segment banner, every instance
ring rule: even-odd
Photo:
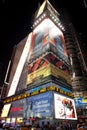
[[[23,114],[24,112],[24,117],[28,117],[26,118],[33,117],[40,117],[40,118],[52,116],[53,109],[52,108],[52,92],[48,92],[44,93],[34,96],[24,99],[26,100],[24,111]]]
[[[70,76],[55,66],[51,64],[49,64],[37,70],[32,73],[28,74],[27,79],[26,85],[27,83],[27,85],[31,84],[35,82],[38,83],[36,82],[41,83],[44,79],[45,78],[51,75],[55,76],[55,77],[60,79],[64,81],[65,82],[66,82],[71,85],[71,81]]]

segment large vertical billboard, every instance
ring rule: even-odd
[[[65,43],[63,34],[59,28],[48,18],[44,19],[33,31],[32,40],[32,44],[30,50],[31,55],[31,59],[35,59],[33,58],[40,56],[38,55],[42,55],[42,54],[47,52],[47,50],[50,51],[48,50],[52,51],[58,55],[61,55],[59,56],[63,55],[63,57],[67,57],[67,53]]]
[[[54,94],[54,104],[55,118],[58,119],[64,119],[77,120],[77,116],[76,111],[74,100],[68,97],[55,93]]]

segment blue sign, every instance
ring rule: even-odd
[[[53,108],[52,110],[53,106],[52,93],[53,92],[48,92],[44,93],[34,96],[24,99],[26,100],[25,110],[24,108],[25,113],[24,111],[25,115],[26,113],[25,117],[29,118],[30,117],[41,117],[39,118],[45,117],[49,117],[53,115],[52,111],[53,113]]]
[[[76,98],[74,98],[74,99],[76,107],[82,107],[82,108],[86,106],[87,106],[87,96],[82,97],[84,96]]]

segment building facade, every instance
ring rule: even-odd
[[[8,82],[7,90],[4,97],[4,104],[3,110],[1,116],[6,118],[7,122],[13,122],[13,120],[17,122],[21,122],[25,119],[28,120],[32,118],[44,119],[44,120],[48,119],[49,120],[56,120],[54,119],[62,120],[66,119],[77,120],[77,116],[76,111],[74,100],[74,96],[72,93],[73,88],[72,87],[72,81],[74,82],[74,73],[75,71],[75,76],[80,77],[82,76],[82,72],[80,67],[78,58],[76,54],[76,50],[74,49],[74,45],[73,38],[68,31],[72,31],[71,30],[67,28],[67,24],[63,25],[62,20],[59,14],[53,7],[50,3],[49,1],[44,1],[42,5],[40,7],[36,15],[35,16],[34,22],[32,26],[32,32],[24,39],[17,45],[11,59],[11,63],[9,68],[10,72],[8,76],[9,76],[6,82]],[[77,92],[78,89],[73,89]],[[76,62],[77,63],[77,67],[75,67]],[[74,63],[71,63],[71,59],[72,61]],[[73,79],[71,80],[71,75]]]

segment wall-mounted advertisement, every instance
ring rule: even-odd
[[[52,92],[47,92],[42,94],[41,94],[27,98],[25,99],[24,112],[23,111],[24,115],[24,119],[25,118],[29,119],[31,117],[35,117],[44,118],[52,116],[53,112],[52,96]]]
[[[86,108],[87,104],[87,96],[82,96],[80,97],[81,96],[74,98],[75,102],[76,108],[82,108],[82,109]]]
[[[37,70],[38,69],[39,69],[44,66],[45,66],[50,63],[54,65],[59,68],[59,69],[64,71],[65,73],[69,74],[69,66],[68,66],[60,59],[55,55],[51,53],[49,53],[44,56],[40,58],[38,58],[34,61],[32,62],[34,63],[30,63],[28,67],[28,74],[29,74]]]
[[[65,43],[63,34],[59,28],[48,18],[47,18],[44,20],[34,29],[32,37],[32,43],[30,51],[31,57],[29,58],[33,58],[37,56],[38,55],[42,55],[43,53],[47,52],[47,48],[49,50],[51,48],[50,45],[54,45],[52,46],[55,47],[56,53],[60,54],[58,55],[64,55],[62,56],[67,57],[67,53]],[[43,51],[45,47],[45,52],[43,52]],[[45,45],[50,44],[47,46]],[[53,51],[53,50],[54,49],[50,50]],[[36,54],[37,52],[37,55]]]
[[[5,104],[2,111],[1,117],[7,117],[8,116],[11,105],[12,104]]]
[[[27,80],[27,84],[26,82],[27,86],[29,84],[36,83],[34,82],[38,83],[42,82],[44,78],[50,75],[51,74],[50,65],[48,63],[48,65],[37,70],[29,74],[28,73]]]
[[[43,82],[43,80],[47,77],[51,75],[57,78],[62,80],[62,78],[64,82],[65,81],[69,84],[71,84],[71,81],[70,76],[63,71],[61,70],[55,66],[51,64],[49,64],[45,66],[29,74],[28,73],[27,79],[27,83],[26,84],[28,85],[37,82],[35,83],[39,83]]]
[[[55,93],[54,94],[54,104],[55,118],[58,119],[64,119],[77,120],[77,116],[76,111],[74,100],[68,97]]]

